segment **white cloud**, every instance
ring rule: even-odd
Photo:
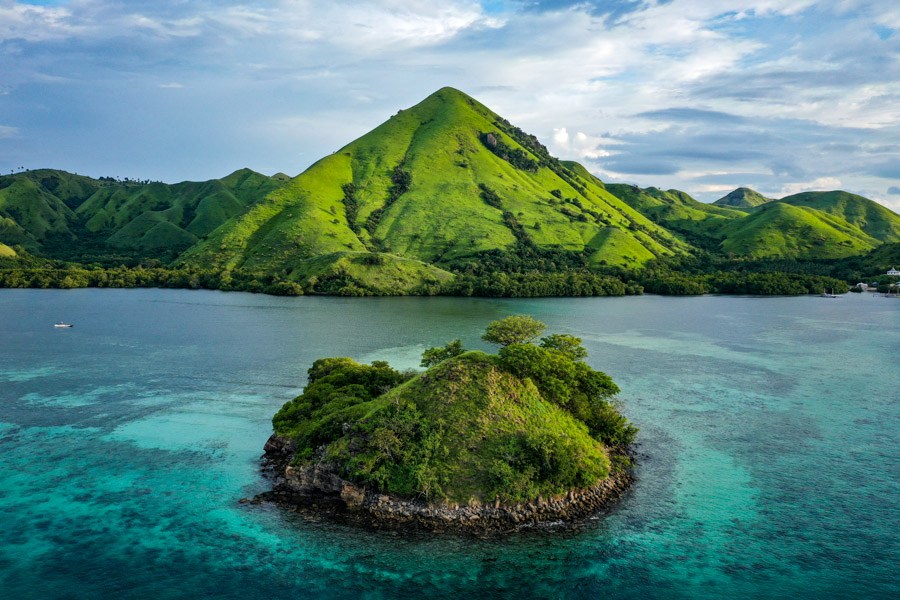
[[[574,135],[570,136],[566,127],[554,128],[552,147],[551,151],[569,157],[573,156],[582,159],[596,159],[609,156],[613,153],[603,148],[604,140],[598,137],[588,135],[582,132],[578,132]]]
[[[32,42],[40,42],[66,38],[75,35],[82,31],[81,27],[71,22],[72,13],[65,7],[38,6],[12,2],[5,2],[0,5],[0,41],[11,40],[22,40]]]
[[[183,136],[209,137],[203,127],[222,132],[221,156],[207,156],[209,177],[243,166],[248,157],[293,173],[445,84],[468,91],[514,123],[544,139],[555,155],[584,161],[599,173],[633,172],[640,184],[673,187],[703,195],[750,183],[773,191],[841,180],[853,191],[879,189],[865,173],[868,162],[888,163],[900,156],[900,35],[880,40],[876,26],[897,29],[900,13],[891,0],[677,0],[628,4],[631,10],[609,19],[591,10],[590,3],[548,11],[487,11],[475,0],[273,0],[269,2],[180,0],[176,2],[78,0],[50,8],[0,0],[0,59],[0,110],[9,126],[35,121],[32,113],[48,103],[47,85],[72,118],[55,122],[48,115],[64,113],[58,107],[39,120],[56,136],[79,135],[75,123],[88,121],[113,134],[115,128],[98,121],[100,113],[112,123],[142,122],[158,130],[176,127]],[[635,115],[678,108],[696,109],[696,120],[650,119]],[[121,102],[127,82],[153,81],[143,97]],[[32,115],[11,118],[8,107],[28,106]],[[36,155],[29,163],[49,164],[49,158]],[[170,178],[199,177],[200,173],[180,172]],[[176,111],[169,89],[180,89]],[[715,115],[733,115],[733,122],[715,119]],[[49,133],[27,130],[37,138]]]
[[[13,138],[17,136],[19,132],[18,128],[10,126],[0,125],[0,139],[4,139]]]
[[[783,185],[780,190],[781,196],[786,196],[808,191],[822,191],[840,189],[842,184],[841,180],[835,177],[821,177],[810,181],[800,182],[793,182]]]
[[[135,6],[100,0],[86,0],[64,7],[46,7],[14,2],[0,3],[0,40],[19,39],[33,42],[73,38],[103,40],[131,34],[164,38],[215,37],[217,30],[247,38],[262,39],[270,35],[268,42],[321,42],[327,45],[369,51],[426,46],[443,42],[463,31],[475,27],[497,28],[503,25],[503,20],[487,15],[478,3],[470,0],[454,0],[438,3],[421,0],[334,0],[330,2],[315,2],[307,0],[281,0],[264,6],[236,4],[226,6],[187,1],[171,6],[140,3]]]
[[[695,187],[695,192],[704,193],[716,193],[725,194],[734,190],[736,186],[724,184],[703,184]]]

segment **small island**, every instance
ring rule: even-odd
[[[482,338],[500,346],[498,354],[464,350],[459,339],[423,353],[424,372],[399,372],[381,360],[365,366],[347,358],[326,358],[314,361],[304,393],[284,405],[273,418],[274,433],[265,445],[264,468],[274,480],[273,490],[257,497],[299,510],[336,515],[377,527],[407,526],[432,530],[507,531],[540,524],[578,521],[594,514],[614,501],[632,481],[628,448],[638,430],[618,412],[614,396],[620,390],[609,376],[588,366],[580,338],[557,333],[537,340],[546,325],[522,314],[491,323]]]

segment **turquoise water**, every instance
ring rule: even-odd
[[[896,565],[900,564],[900,377],[900,301],[861,294],[838,298],[656,297],[536,300],[275,298],[248,294],[165,290],[0,290],[0,595],[4,598],[505,598],[888,598],[900,595]],[[270,507],[241,505],[236,501],[265,489],[257,464],[275,409],[299,392],[312,359],[341,354],[411,368],[425,348],[460,337],[468,347],[484,347],[478,339],[487,322],[512,313],[531,313],[555,330],[582,336],[594,366],[610,373],[621,387],[624,410],[640,427],[638,482],[612,513],[578,531],[489,540],[365,531],[292,517]],[[61,318],[77,325],[60,331],[49,326]]]

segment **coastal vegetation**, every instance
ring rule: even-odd
[[[441,503],[518,503],[592,487],[629,462],[620,452],[634,439],[637,429],[620,414],[614,398],[619,389],[607,375],[588,366],[580,338],[557,334],[533,343],[545,326],[529,316],[512,316],[489,325],[484,338],[501,346],[498,354],[464,350],[459,339],[423,354],[424,373],[400,372],[379,361],[364,366],[348,358],[318,359],[308,371],[308,383],[302,395],[284,405],[273,418],[275,435],[294,444],[293,468],[326,464],[345,479],[380,493]]]
[[[541,142],[457,89],[443,88],[292,178],[282,174],[269,177],[244,168],[218,180],[172,184],[110,177],[92,178],[47,168],[0,176],[0,287],[59,287],[152,285],[349,296],[435,294],[507,297],[711,293],[795,294],[834,289],[877,275],[893,265],[881,247],[900,243],[900,217],[882,205],[845,191],[806,192],[777,200],[741,187],[713,204],[705,204],[680,191],[602,182],[578,163],[555,159]]]

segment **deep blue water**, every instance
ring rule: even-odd
[[[483,598],[887,598],[900,596],[900,357],[900,301],[870,295],[848,295],[839,299],[722,297],[501,300],[430,298],[357,299],[268,297],[248,294],[165,290],[4,290],[0,292],[0,598]],[[532,314],[556,331],[582,336],[594,367],[607,371],[620,384],[624,412],[640,426],[638,482],[616,509],[578,533],[532,533],[499,540],[373,532],[288,516],[271,507],[239,505],[237,500],[264,490],[257,461],[277,407],[300,392],[308,366],[317,357],[345,355],[365,361],[385,358],[398,367],[414,367],[422,350],[458,337],[469,347],[484,347],[478,338],[488,322],[515,312]],[[50,327],[60,318],[77,324],[68,331]]]

